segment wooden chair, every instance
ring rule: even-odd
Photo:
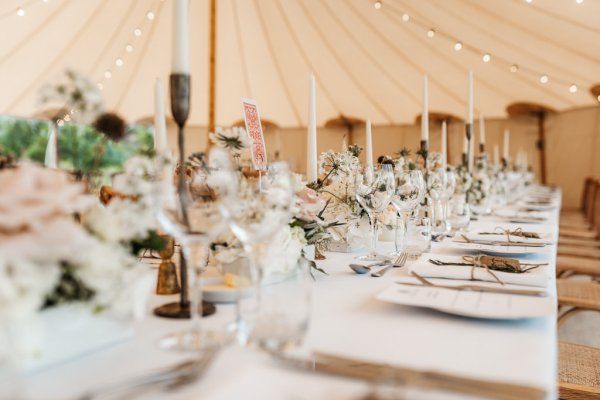
[[[600,399],[600,349],[564,342],[559,342],[559,398],[567,400],[584,399]],[[578,282],[565,279],[557,279],[557,286],[559,307],[572,307],[568,311],[564,312],[559,316],[558,323],[559,328],[569,318],[579,312],[587,310],[600,311],[600,284],[593,282]]]
[[[583,228],[578,230],[572,229],[566,229],[561,226],[559,230],[558,254],[586,258],[600,259],[600,240],[597,239],[600,228],[600,193],[600,182],[596,179],[588,179],[586,186],[586,192],[584,205],[586,209],[586,216],[590,223],[595,229],[589,230]]]
[[[565,214],[561,213],[561,217],[559,225],[560,227],[559,233],[561,238],[588,239],[598,239],[598,230],[597,223],[600,223],[600,217],[599,213],[600,209],[600,184],[597,178],[587,178],[582,199],[582,210],[576,214]]]
[[[587,247],[568,245],[561,245],[559,242],[558,249],[558,255],[572,256],[584,258],[600,259],[600,248],[594,247]]]
[[[571,256],[558,255],[556,262],[556,275],[560,278],[572,275],[584,275],[594,277],[600,279],[600,260],[595,260],[590,258],[586,258]]]
[[[567,311],[561,312],[558,318],[558,326],[560,327],[570,317],[582,311],[592,310],[593,311],[600,311],[600,284],[593,282],[583,282],[566,279],[557,279],[558,304],[559,308],[570,307]]]
[[[564,400],[587,399],[600,399],[600,349],[590,347],[566,342],[559,342],[559,398]]]

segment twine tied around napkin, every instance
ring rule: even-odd
[[[471,266],[471,274],[470,279],[475,280],[474,274],[475,272],[475,268],[484,268],[496,281],[502,285],[505,283],[492,271],[497,271],[511,273],[524,273],[543,265],[548,265],[544,263],[540,264],[532,264],[522,263],[518,260],[509,258],[484,255],[478,255],[476,256],[463,256],[464,263],[448,262],[444,262],[440,260],[429,259],[430,263],[441,266],[446,265]]]
[[[525,231],[520,227],[512,231],[509,229],[504,229],[500,227],[496,227],[493,232],[480,232],[481,235],[499,235],[506,234],[508,242],[513,243],[510,236],[520,237],[530,239],[540,239],[539,233],[533,232]]]
[[[505,283],[496,276],[491,269],[491,266],[495,265],[495,261],[492,258],[491,263],[485,263],[486,259],[492,257],[481,255],[476,256],[463,256],[463,260],[468,263],[472,263],[470,279],[472,280],[476,279],[474,277],[475,268],[484,268],[496,281],[502,285]]]

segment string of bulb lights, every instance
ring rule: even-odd
[[[16,9],[9,10],[3,13],[0,13],[0,20],[10,17],[15,15],[19,17],[23,17],[27,15],[27,10],[33,6],[41,4],[47,3],[51,0],[33,0],[25,1],[21,0],[20,4],[18,5]]]
[[[441,38],[449,41],[453,50],[459,52],[466,50],[480,56],[483,63],[491,62],[505,64],[509,72],[514,74],[519,73],[531,75],[542,85],[546,85],[550,83],[557,84],[567,89],[570,93],[574,94],[578,92],[580,85],[560,78],[554,75],[550,76],[546,73],[537,71],[521,64],[512,62],[488,51],[479,48],[460,39],[449,33],[439,29],[409,13],[395,8],[390,4],[384,5],[384,0],[374,0],[373,7],[377,10],[383,10],[394,14],[400,18],[403,23],[416,26],[423,30],[429,39]],[[153,22],[157,16],[156,11],[158,2],[163,0],[158,0],[155,5],[144,13],[138,24],[134,25],[131,30],[131,35],[118,54],[102,72],[99,78],[95,80],[98,89],[102,91],[109,80],[113,78],[114,74],[124,66],[127,58],[134,52],[134,44],[147,30],[147,25]],[[25,17],[30,8],[40,4],[48,3],[52,0],[22,0],[17,8],[0,14],[0,20],[10,16]],[[530,5],[536,0],[522,0]],[[582,4],[585,0],[574,0],[576,4]],[[596,98],[600,103],[600,94]]]
[[[103,90],[106,82],[112,78],[114,74],[114,68],[119,69],[125,65],[126,57],[134,52],[134,42],[141,37],[146,29],[147,24],[155,20],[156,16],[156,4],[154,7],[146,11],[143,17],[131,30],[131,35],[122,49],[111,64],[104,69],[100,77],[96,81],[96,85],[99,90]],[[29,9],[36,5],[50,2],[50,0],[31,0],[29,1],[23,1],[15,10],[0,14],[0,19],[6,17],[15,15],[19,17],[25,17]],[[69,118],[68,116],[64,119],[68,122]]]
[[[124,45],[120,46],[121,50],[116,57],[103,71],[99,79],[95,80],[97,88],[101,91],[103,91],[107,82],[114,76],[113,68],[115,67],[118,71],[124,66],[127,56],[133,54],[135,49],[134,44],[135,40],[140,38],[147,29],[146,30],[148,24],[153,22],[158,17],[157,8],[158,2],[161,2],[165,0],[158,0],[153,7],[145,12],[143,17],[140,19],[138,24],[133,25],[133,28],[130,28],[130,36]],[[57,123],[59,127],[71,121],[74,110],[70,110],[62,118],[57,120]],[[46,2],[49,0],[40,0]]]
[[[125,45],[123,45],[121,50],[114,60],[104,71],[99,79],[96,80],[96,84],[99,90],[103,90],[105,85],[113,76],[113,69],[115,66],[117,70],[124,66],[126,57],[134,52],[134,48],[133,43],[141,37],[146,30],[147,25],[153,22],[157,18],[156,4],[154,7],[147,11],[141,19],[139,23],[135,25],[131,32],[130,36]]]
[[[429,39],[440,37],[449,41],[452,45],[453,50],[457,52],[468,50],[480,56],[483,63],[488,63],[492,62],[492,53],[479,48],[463,41],[453,35],[443,31],[412,15],[389,6],[384,7],[383,0],[374,0],[373,7],[377,10],[386,10],[399,16],[404,23],[414,25],[423,29]],[[547,73],[538,71],[520,64],[512,62],[497,55],[493,55],[494,62],[502,63],[506,65],[509,72],[514,74],[519,73],[524,73],[533,76],[538,80],[540,84],[545,85],[551,82],[563,86],[572,94],[577,93],[580,85],[574,82],[570,82],[555,76],[550,77]],[[585,0],[575,0],[575,4],[582,4]],[[525,0],[526,3],[531,3],[535,0]],[[597,100],[600,101],[600,95]]]

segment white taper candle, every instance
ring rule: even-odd
[[[468,110],[467,123],[471,124],[472,126],[473,122],[473,108],[474,104],[473,91],[473,74],[472,70],[469,70],[468,81]]]
[[[508,164],[509,158],[509,140],[510,133],[508,129],[506,129],[504,130],[503,157]]]
[[[366,152],[365,157],[366,155],[366,160],[367,166],[371,167],[374,165],[373,162],[373,155],[372,138],[371,121],[367,119],[366,124],[366,146],[365,148]]]
[[[480,144],[485,144],[486,139],[485,130],[485,123],[484,118],[481,112],[479,114],[479,128]]]
[[[421,130],[421,141],[429,141],[429,115],[428,108],[429,110],[428,103],[428,78],[426,74],[423,78],[423,104]]]
[[[308,130],[307,134],[308,138],[307,147],[307,178],[309,182],[316,181],[318,176],[317,159],[317,139],[316,116],[316,87],[315,76],[311,72],[309,79],[309,95],[308,118]]]
[[[499,154],[499,147],[496,143],[494,146],[494,165],[499,165],[500,161]]]
[[[441,145],[442,163],[442,167],[445,169],[447,165],[447,123],[445,119],[442,123],[441,134]]]
[[[173,0],[173,33],[172,38],[173,42],[172,65],[171,73],[189,74],[189,24],[188,20],[189,8],[189,0]]]
[[[45,154],[45,158],[44,165],[49,168],[57,168],[57,143],[58,139],[57,134],[57,127],[55,123],[52,122],[48,124],[49,130],[48,140],[46,149]]]
[[[167,140],[166,123],[164,101],[164,94],[161,80],[158,77],[155,82],[154,99],[154,147],[157,154],[162,155],[167,154]]]

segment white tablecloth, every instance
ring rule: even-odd
[[[393,283],[395,278],[406,273],[406,268],[393,269],[380,278],[354,274],[346,265],[353,260],[354,254],[327,253],[327,259],[319,263],[329,275],[317,274],[313,294],[313,312],[310,329],[305,344],[307,348],[392,364],[439,370],[471,377],[524,384],[545,389],[549,398],[556,398],[557,354],[556,315],[530,320],[505,322],[481,320],[458,317],[431,310],[408,307],[380,302],[374,297]],[[173,300],[174,296],[153,296],[148,312],[148,318],[136,324],[136,334],[134,339],[24,378],[20,382],[24,394],[31,399],[62,399],[80,394],[87,388],[142,373],[153,368],[163,367],[186,357],[182,354],[158,350],[156,341],[167,333],[184,328],[188,322],[161,319],[151,315],[151,307]],[[347,399],[367,389],[366,385],[355,381],[278,369],[265,355],[244,349],[233,347],[224,352],[201,381],[176,393],[158,394],[155,398],[176,399],[208,398],[225,399]],[[233,305],[218,305],[218,313],[204,320],[207,328],[221,328],[233,320]],[[487,217],[471,224],[475,229],[493,229],[500,221]],[[434,243],[432,253],[455,254],[448,239],[441,243]],[[558,216],[557,211],[549,224],[530,227],[550,231],[557,238]],[[552,279],[549,289],[550,295],[556,298],[554,273],[555,255],[550,258]],[[391,249],[391,243],[382,243],[382,248]]]

